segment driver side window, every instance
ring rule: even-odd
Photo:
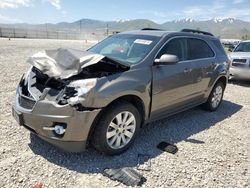
[[[173,39],[170,41],[165,45],[157,56],[157,58],[160,58],[163,54],[167,54],[176,55],[179,59],[180,61],[184,61],[188,59],[187,56],[188,52],[187,47],[187,39],[183,38],[175,38],[177,39]]]

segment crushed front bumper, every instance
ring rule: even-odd
[[[230,71],[229,69],[230,74],[230,78],[236,79],[249,80],[250,80],[250,69],[249,67],[245,68],[239,67],[230,67]]]
[[[66,151],[73,152],[80,152],[85,150],[86,144],[91,127],[97,115],[101,110],[101,109],[88,110],[84,111],[78,111],[73,107],[69,105],[59,105],[55,102],[46,100],[39,101],[35,101],[34,106],[30,109],[24,108],[22,103],[20,103],[20,95],[17,91],[15,102],[12,111],[13,115],[19,124],[23,126],[44,140]],[[58,124],[62,124],[65,125],[65,134],[61,135],[56,134],[54,130],[49,129]]]

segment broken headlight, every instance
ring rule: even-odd
[[[70,105],[75,105],[80,103],[85,100],[84,95],[88,93],[91,89],[95,87],[97,79],[96,78],[94,79],[87,79],[74,81],[70,83],[67,87],[74,88],[75,92],[74,96],[70,97],[67,101]]]

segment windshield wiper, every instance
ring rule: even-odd
[[[124,62],[125,61],[118,60],[112,57],[105,55],[104,56],[112,61],[113,61],[121,65],[126,67],[130,67],[130,65],[129,64]]]

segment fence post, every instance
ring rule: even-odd
[[[17,38],[15,36],[15,28],[13,28],[13,36],[14,34],[13,38]]]
[[[0,37],[2,37],[2,28],[0,26]]]

